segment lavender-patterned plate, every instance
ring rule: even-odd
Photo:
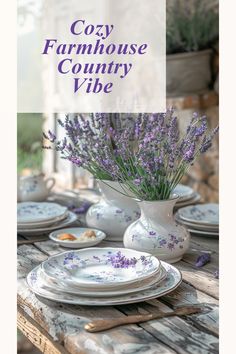
[[[167,276],[161,283],[155,284],[148,289],[131,294],[123,295],[112,297],[97,298],[86,296],[75,295],[66,293],[49,287],[48,284],[43,281],[40,275],[40,266],[36,267],[28,274],[27,278],[27,282],[30,289],[37,295],[50,300],[62,303],[78,305],[97,306],[107,306],[134,303],[145,301],[165,295],[169,293],[175,289],[179,286],[182,280],[181,274],[179,270],[173,266],[165,262],[161,262],[162,266],[164,267],[167,272]]]
[[[63,215],[67,212],[67,207],[65,207],[55,203],[39,202],[23,202],[17,204],[17,222],[20,224],[37,222],[41,222],[55,219],[62,216]]]
[[[164,267],[160,266],[160,271],[156,274],[147,279],[142,280],[137,283],[129,285],[120,286],[118,290],[110,289],[112,290],[95,289],[91,289],[93,288],[87,290],[83,289],[74,286],[68,286],[68,284],[64,284],[64,282],[55,280],[55,279],[48,278],[44,272],[42,272],[42,268],[38,273],[43,281],[50,287],[59,291],[61,290],[66,293],[78,295],[82,296],[99,297],[108,297],[122,295],[136,292],[145,290],[149,288],[153,285],[159,283],[163,281],[167,275],[167,273]]]
[[[195,192],[194,191],[191,187],[183,185],[184,184],[179,184],[174,188],[173,193],[173,194],[177,194],[179,197],[179,201],[185,201],[192,198],[193,197]]]
[[[58,221],[51,225],[46,227],[36,228],[30,229],[26,228],[22,228],[18,227],[18,232],[24,235],[30,236],[44,234],[42,233],[47,233],[51,232],[55,230],[64,228],[72,224],[78,220],[78,219],[77,215],[71,212],[68,212],[66,218],[62,220]]]
[[[93,288],[96,286],[97,289],[112,288],[117,288],[121,285],[134,283],[147,278],[155,274],[159,271],[160,261],[155,257],[150,254],[129,249],[119,248],[103,248],[90,248],[66,252],[53,256],[41,264],[42,270],[50,277],[64,282],[65,284],[78,286],[88,288]]]
[[[178,214],[179,218],[185,221],[186,221],[199,224],[218,225],[219,225],[219,204],[210,203],[208,204],[200,204],[192,206],[185,207],[178,210]]]

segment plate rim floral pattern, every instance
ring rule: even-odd
[[[68,208],[64,206],[62,206],[56,203],[46,202],[21,202],[17,203],[17,222],[21,224],[25,223],[26,224],[36,222],[40,222],[52,220],[66,213],[66,212]],[[41,214],[40,212],[36,213],[34,211],[35,209],[41,210]],[[30,210],[31,208],[31,211],[33,207],[33,211],[32,213]],[[28,207],[29,211],[26,213]],[[24,213],[21,216],[20,213]],[[25,208],[25,213],[24,211]]]
[[[182,280],[182,274],[177,268],[172,265],[162,261],[160,262],[167,271],[167,276],[158,287],[155,292],[154,284],[153,288],[136,293],[117,297],[92,299],[84,296],[80,297],[77,295],[73,295],[61,293],[54,293],[44,289],[40,288],[37,289],[37,270],[41,267],[39,266],[35,267],[27,276],[26,281],[30,289],[37,295],[43,298],[57,302],[75,305],[96,306],[106,306],[136,303],[149,300],[155,298],[163,296],[173,291],[181,284]],[[173,283],[161,291],[161,285],[165,288],[163,284],[167,283],[168,285],[168,280]]]
[[[190,186],[187,186],[183,184],[179,183],[174,189],[172,193],[173,194],[178,194],[179,196],[179,202],[184,202],[186,199],[186,201],[194,196],[195,192]],[[187,191],[185,190],[189,191],[185,193],[183,192],[178,192],[177,187],[180,191],[181,189]]]
[[[218,232],[219,230],[219,225],[212,225],[204,224],[196,223],[198,224],[188,221],[182,220],[178,215],[178,210],[175,215],[175,220],[182,225],[184,225],[188,228],[197,229],[195,230],[206,232],[208,231],[213,232]]]
[[[70,211],[69,210],[67,218],[57,222],[59,223],[55,226],[49,226],[44,228],[34,229],[26,229],[18,228],[18,231],[23,234],[34,235],[36,234],[45,232],[46,233],[55,230],[59,229],[64,228],[69,225],[76,221],[78,218],[78,216],[74,213]]]
[[[42,270],[49,276],[55,279],[62,280],[62,275],[53,273],[52,271],[48,274],[48,266],[53,269],[53,265],[51,266],[52,262],[71,253],[79,254],[79,255],[87,252],[92,254],[93,253],[99,252],[103,253],[107,252],[107,257],[110,251],[110,253],[114,252],[114,254],[120,251],[130,252],[137,255],[142,256],[142,255],[146,256],[150,256],[155,263],[151,271],[148,272],[142,276],[137,277],[137,276],[132,279],[122,281],[118,279],[115,279],[111,282],[100,282],[95,279],[88,281],[78,281],[76,278],[76,284],[73,275],[70,280],[67,275],[63,281],[68,282],[68,284],[73,284],[77,286],[86,287],[92,287],[96,286],[97,288],[101,288],[118,286],[124,284],[131,284],[136,282],[142,279],[142,280],[148,278],[148,277],[157,273],[160,268],[160,261],[155,257],[146,252],[141,252],[134,250],[126,248],[104,247],[93,247],[91,248],[86,248],[73,251],[67,251],[50,257],[41,264]],[[60,270],[59,265],[56,271]],[[64,267],[62,270],[66,268]],[[80,260],[83,261],[83,259]]]
[[[166,278],[167,274],[167,272],[163,266],[161,264],[160,275],[158,272],[158,279],[153,279],[147,284],[142,286],[140,285],[139,284],[140,288],[136,288],[130,287],[127,284],[126,288],[119,290],[105,290],[99,291],[99,289],[94,290],[88,289],[87,291],[84,289],[78,288],[71,289],[73,290],[71,293],[70,289],[65,288],[64,292],[75,295],[79,295],[80,294],[83,296],[100,297],[104,297],[117,296],[122,295],[122,291],[124,296],[124,294],[126,295],[134,293],[148,289],[150,287],[155,284],[160,283]],[[47,278],[45,274],[43,273],[41,267],[39,271],[40,277],[41,277],[45,278],[45,282],[47,282]],[[63,291],[63,285],[57,286],[57,284],[55,284],[55,289],[59,291]],[[88,294],[94,293],[94,295],[92,296]],[[148,281],[148,279],[145,280]]]
[[[205,204],[199,204],[191,206],[187,206],[179,209],[178,212],[179,217],[182,219],[182,220],[191,222],[197,224],[198,224],[219,225],[219,221],[217,222],[216,220],[198,219],[194,218],[194,216],[191,217],[191,213],[190,210],[194,208],[199,208],[201,209],[205,207],[206,208],[211,208],[208,206],[213,205],[217,208],[218,204],[214,203],[207,203]],[[205,211],[200,210],[201,213]],[[219,210],[218,208],[217,212]],[[187,215],[184,214],[188,213],[187,214]],[[190,217],[189,215],[190,213]]]

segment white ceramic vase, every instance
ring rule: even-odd
[[[86,223],[88,227],[95,228],[99,229],[105,232],[107,236],[105,239],[115,241],[122,241],[124,233],[126,229],[129,225],[140,217],[140,209],[138,205],[135,200],[122,194],[124,191],[118,182],[110,181],[105,181],[105,184],[102,180],[98,181],[100,190],[102,195],[101,199],[98,203],[91,206],[88,210],[86,216]],[[120,193],[116,191],[116,190],[122,191]]]
[[[124,247],[134,249],[140,251],[151,253],[161,260],[166,261],[170,263],[174,263],[180,260],[189,247],[190,236],[188,230],[183,226],[179,224],[174,220],[173,213],[173,209],[175,204],[178,199],[178,195],[174,195],[171,199],[160,201],[141,201],[139,204],[141,211],[141,217],[127,228],[124,235]]]

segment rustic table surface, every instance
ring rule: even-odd
[[[51,241],[45,235],[28,237],[18,236],[18,327],[34,345],[44,353],[57,354],[61,353],[100,354],[112,353],[116,354],[157,353],[163,354],[182,353],[197,354],[218,353],[218,282],[213,273],[218,270],[218,240],[199,236],[192,236],[190,248],[181,261],[174,265],[182,272],[183,282],[176,290],[167,295],[160,298],[140,303],[120,306],[95,307],[66,305],[39,298],[28,289],[25,279],[29,271],[46,259],[50,256],[66,250]],[[134,314],[156,313],[160,310],[166,312],[177,306],[193,304],[201,305],[205,309],[202,313],[189,316],[173,317],[150,321],[136,325],[127,325],[98,333],[89,333],[84,330],[84,325],[93,319],[104,318],[112,318]],[[200,268],[195,267],[196,258],[204,251],[211,252],[211,262]],[[110,247],[120,247],[123,243],[104,241],[99,246]],[[29,239],[33,243],[26,243]]]

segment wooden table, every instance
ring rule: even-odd
[[[218,279],[215,278],[214,273],[218,268],[218,240],[204,237],[192,237],[190,249],[181,261],[174,265],[181,270],[183,277],[183,282],[178,288],[167,296],[141,303],[121,306],[96,307],[65,305],[37,298],[27,287],[25,280],[26,276],[30,270],[52,255],[66,250],[51,241],[46,236],[42,236],[42,241],[18,246],[18,327],[34,345],[44,353],[57,354],[61,353],[100,354],[112,353],[117,354],[134,354],[138,353],[157,354],[187,353],[192,354],[199,354],[218,353]],[[202,313],[185,317],[174,317],[158,320],[154,320],[138,325],[127,325],[99,333],[92,334],[85,331],[83,326],[92,319],[125,316],[131,314],[165,311],[170,311],[173,307],[187,304],[201,304],[207,310]],[[203,251],[211,251],[211,262],[199,269],[195,267],[196,258]],[[118,242],[103,241],[100,245],[105,247],[112,246],[120,247],[122,244]]]

